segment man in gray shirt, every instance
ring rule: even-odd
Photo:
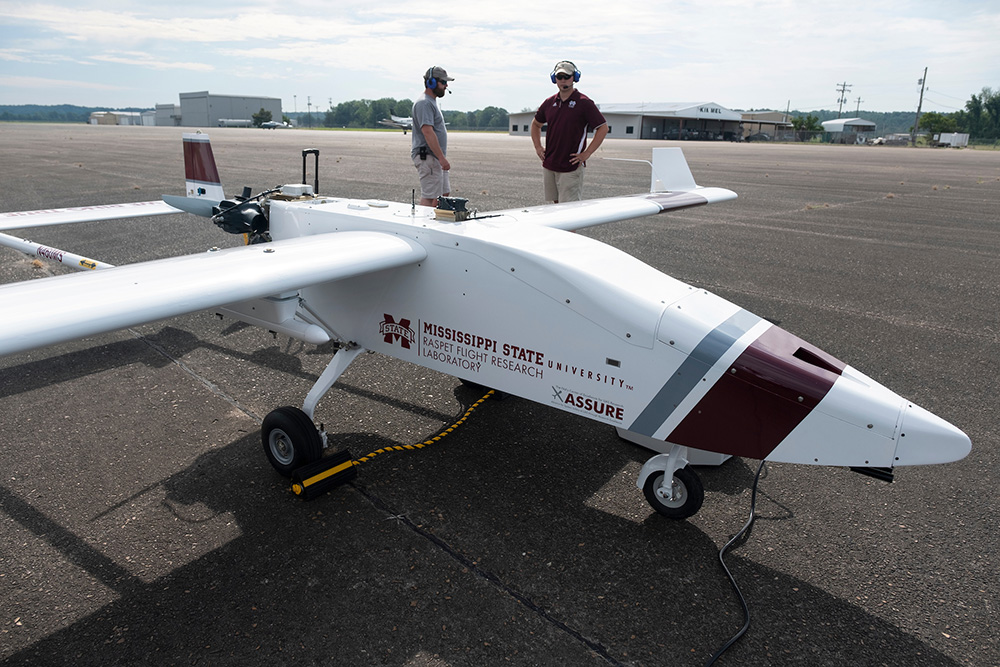
[[[413,124],[411,157],[419,175],[421,190],[420,206],[437,206],[438,197],[451,195],[449,178],[450,164],[446,156],[447,150],[447,130],[437,100],[445,95],[449,81],[454,81],[442,67],[434,66],[426,71],[424,77],[425,90],[423,96],[414,103],[411,113]]]

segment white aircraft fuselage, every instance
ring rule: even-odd
[[[426,250],[425,261],[300,290],[301,303],[343,341],[646,436],[706,451],[796,463],[884,468],[959,460],[971,449],[969,438],[955,427],[912,404],[861,373],[775,325],[715,295],[667,276],[624,252],[581,235],[531,223],[532,209],[461,222],[435,220],[432,209],[394,203],[323,198],[305,202],[270,201],[270,228],[274,241],[344,231],[380,232],[411,240]]]

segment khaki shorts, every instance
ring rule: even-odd
[[[426,160],[421,160],[419,156],[413,157],[412,160],[418,172],[420,183],[421,198],[430,199],[435,199],[450,192],[449,172],[442,170],[439,161],[429,154]]]
[[[571,172],[556,172],[543,168],[544,176],[544,196],[547,201],[555,201],[562,202],[582,200],[582,191],[583,177],[585,168],[581,166]]]

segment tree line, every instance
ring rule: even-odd
[[[90,114],[95,111],[106,111],[107,107],[83,107],[72,105],[0,105],[0,121],[40,122],[83,123],[89,122]],[[119,111],[144,111],[144,109],[128,108]]]
[[[350,128],[381,128],[379,121],[393,116],[410,117],[414,101],[407,99],[382,98],[375,100],[355,100],[342,102],[321,113],[305,114],[298,114],[297,122],[299,126]],[[506,109],[491,106],[484,109],[468,112],[443,109],[442,114],[450,129],[455,130],[506,130],[508,126],[508,113]]]
[[[1000,91],[986,87],[978,94],[972,94],[964,109],[949,113],[942,113],[933,111],[921,113],[918,130],[933,134],[955,132],[970,134],[970,142],[984,144],[1000,142]],[[865,119],[876,123],[877,132],[881,134],[901,133],[908,134],[913,130],[916,112],[863,112],[859,114]],[[791,121],[794,130],[805,133],[822,131],[821,122],[838,118],[837,111],[822,110],[809,113],[794,111]],[[840,113],[840,117],[852,117],[856,114]]]
[[[930,111],[920,116],[920,128],[932,133],[949,132],[958,132],[970,134],[970,140],[979,143],[994,143],[1000,141],[1000,89],[995,91],[985,86],[979,94],[973,94],[963,110],[945,114]]]
[[[964,109],[950,113],[926,112],[921,115],[918,129],[934,134],[942,132],[967,132],[974,143],[1000,143],[1000,91],[985,87],[980,92],[971,96]],[[340,103],[323,112],[284,114],[283,121],[294,115],[299,126],[314,127],[377,128],[380,121],[393,115],[407,117],[411,113],[412,99],[381,98],[376,100],[355,100]],[[0,105],[0,121],[67,122],[88,122],[90,112],[107,109],[98,107],[82,107],[71,105]],[[442,113],[450,129],[504,130],[508,128],[508,110],[490,105],[484,109],[469,112],[446,110]],[[915,119],[915,112],[861,112],[866,119],[875,122],[880,133],[910,133]],[[797,131],[815,131],[820,129],[819,122],[839,117],[835,111],[821,110],[807,113],[794,111],[793,124]],[[122,110],[138,112],[142,109],[130,108]]]

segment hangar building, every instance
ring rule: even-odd
[[[253,115],[264,109],[271,112],[273,120],[282,120],[281,98],[226,95],[215,95],[205,91],[200,92],[180,93],[180,105],[156,105],[156,115],[157,125],[177,125],[185,127],[214,127],[222,125],[233,125],[232,121],[244,121],[249,125]]]
[[[869,138],[873,138],[876,128],[876,123],[858,118],[843,118],[821,122],[824,132],[830,133],[830,143],[846,143],[855,144],[865,143]]]
[[[92,125],[140,125],[151,126],[155,125],[153,112],[149,111],[139,112],[117,111],[95,111],[90,113],[88,123]]]
[[[743,114],[725,108],[714,102],[698,103],[625,103],[597,104],[609,125],[609,138],[657,139],[734,139],[743,135]],[[509,114],[509,134],[515,136],[530,136],[530,128],[534,111]]]

